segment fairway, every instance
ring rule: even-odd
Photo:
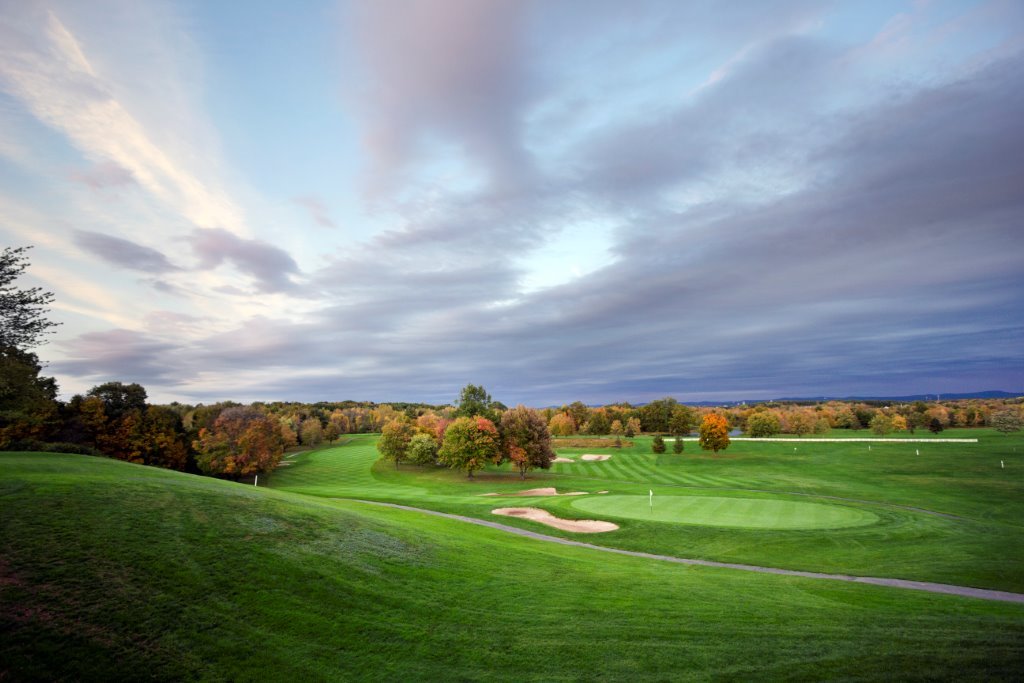
[[[878,521],[878,517],[867,510],[839,505],[799,502],[775,499],[698,496],[655,496],[653,508],[647,496],[627,495],[612,495],[577,499],[571,504],[572,508],[590,514],[705,526],[762,529],[815,529],[844,528],[868,525]]]

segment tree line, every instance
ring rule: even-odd
[[[737,429],[751,436],[822,433],[832,429],[868,429],[878,434],[904,430],[991,426],[1005,433],[1023,428],[1021,400],[968,400],[894,405],[832,401],[815,404],[774,403],[714,408],[695,408],[668,397],[637,406],[621,403],[592,407],[580,401],[554,408],[508,407],[492,398],[482,386],[467,385],[454,405],[436,406],[422,403],[322,402],[315,403],[277,402],[243,405],[229,401],[211,405],[149,404],[145,388],[136,383],[105,382],[66,402],[59,401],[56,380],[42,375],[43,365],[33,350],[58,325],[45,317],[53,295],[38,288],[20,288],[14,283],[28,266],[27,248],[5,248],[0,255],[0,450],[44,450],[105,455],[127,461],[179,470],[234,478],[273,470],[286,449],[332,443],[344,434],[381,432],[380,451],[395,462],[438,463],[464,470],[470,476],[488,463],[512,462],[524,477],[531,468],[547,469],[553,456],[552,436],[586,435],[628,437],[643,433],[685,436],[700,426],[701,445],[716,451],[728,445],[728,431]]]

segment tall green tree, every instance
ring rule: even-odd
[[[456,411],[454,416],[471,418],[479,415],[493,421],[495,417],[492,408],[492,398],[483,386],[468,384],[461,391]]]
[[[691,431],[696,421],[696,416],[693,410],[688,406],[680,404],[673,407],[668,426],[669,433],[677,437],[685,436]]]
[[[671,397],[667,397],[653,401],[638,409],[638,415],[644,431],[649,432],[666,432],[670,431],[669,425],[675,409],[679,405],[677,400]]]
[[[23,274],[29,263],[26,253],[31,247],[22,247],[16,248],[6,247],[0,255],[0,348],[16,348],[22,350],[27,350],[42,343],[43,337],[59,324],[46,318],[47,309],[54,299],[52,292],[43,291],[40,287],[20,288],[13,285],[14,281]]]
[[[0,347],[0,450],[22,441],[44,438],[51,428],[55,427],[58,415],[57,388],[55,379],[41,376],[42,366],[34,353],[20,350],[12,346]]]
[[[413,435],[406,452],[407,458],[412,462],[418,465],[431,465],[437,463],[438,449],[438,444],[435,438],[430,434],[421,432]]]
[[[89,390],[87,396],[99,398],[103,402],[106,415],[110,418],[118,418],[132,411],[141,411],[146,409],[147,394],[145,389],[137,383],[125,384],[118,381],[113,381],[96,386]]]
[[[781,430],[781,422],[778,416],[773,412],[765,411],[751,413],[746,422],[746,432],[749,436],[757,438],[768,437],[778,434]]]
[[[527,471],[534,468],[549,469],[555,456],[551,443],[551,435],[543,416],[536,411],[519,404],[516,408],[507,411],[501,416],[500,430],[504,458],[511,461],[520,471],[521,479],[525,479]]]

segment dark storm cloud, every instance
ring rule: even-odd
[[[76,230],[74,234],[74,241],[81,248],[111,264],[121,267],[142,272],[162,274],[181,270],[171,263],[164,254],[154,249],[137,244],[131,241],[95,232]]]
[[[206,269],[214,268],[225,262],[229,262],[242,272],[254,278],[260,292],[279,292],[291,289],[295,286],[291,276],[300,274],[299,267],[291,256],[285,251],[266,242],[241,238],[223,229],[196,229],[191,236],[191,245],[200,262],[200,267]]]

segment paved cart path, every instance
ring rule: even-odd
[[[428,514],[491,528],[533,539],[605,552],[682,564],[739,570],[815,579],[834,580],[916,590],[1005,602],[1024,603],[1024,594],[928,582],[876,577],[868,577],[801,571],[751,565],[684,558],[605,547],[539,533],[495,522],[459,515],[398,504],[354,499],[347,499],[356,502]]]

